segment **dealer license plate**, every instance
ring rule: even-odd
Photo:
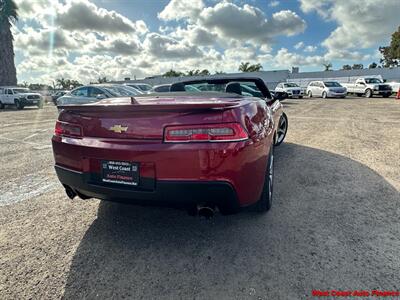
[[[114,183],[128,185],[137,186],[139,182],[139,164],[135,163],[123,161],[111,161],[107,160],[101,162],[102,168],[102,181],[108,183]]]

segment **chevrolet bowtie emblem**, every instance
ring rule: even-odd
[[[117,125],[114,125],[108,129],[112,131],[114,131],[112,132],[119,133],[126,132],[128,128],[127,126]]]

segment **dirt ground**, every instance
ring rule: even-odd
[[[393,98],[325,100],[320,99],[288,100],[283,102],[289,118],[289,131],[285,143],[276,149],[274,201],[272,210],[266,215],[248,212],[226,217],[219,215],[210,220],[187,216],[186,212],[165,208],[148,208],[101,202],[97,200],[68,200],[54,173],[50,141],[57,110],[51,105],[42,110],[33,109],[0,111],[0,299],[78,299],[82,298],[201,299],[310,299],[312,289],[361,290],[400,290],[400,101]]]

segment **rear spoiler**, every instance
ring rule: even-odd
[[[79,105],[61,105],[57,108],[68,111],[91,112],[125,112],[129,111],[140,112],[163,111],[182,111],[205,110],[212,110],[216,109],[222,110],[235,107],[241,105],[236,101],[225,101],[217,102],[213,101],[209,102],[204,101],[182,102],[174,103],[176,102],[166,103],[151,103],[151,101],[146,101],[145,103],[132,100],[132,104],[128,104],[126,101],[122,102],[112,102],[102,101],[94,103]]]

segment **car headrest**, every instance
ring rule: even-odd
[[[185,87],[183,83],[176,83],[172,84],[170,88],[170,92],[181,92],[185,91]]]
[[[225,90],[226,93],[233,93],[237,94],[242,95],[242,89],[240,83],[236,82],[231,82],[227,84]]]

